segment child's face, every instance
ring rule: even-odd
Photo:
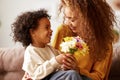
[[[120,10],[120,0],[113,0],[113,6],[118,10]]]
[[[48,43],[49,43],[51,38],[52,32],[50,22],[48,18],[43,18],[39,20],[38,23],[38,27],[37,28],[33,30],[34,29],[30,30],[30,31],[32,39],[32,44],[37,47],[43,47]]]
[[[120,0],[106,0],[110,5],[113,9],[118,10],[120,10]]]

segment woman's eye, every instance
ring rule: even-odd
[[[76,18],[66,17],[65,20],[67,21],[74,22],[78,19]]]

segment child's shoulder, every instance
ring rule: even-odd
[[[50,48],[52,52],[56,55],[60,54],[60,51],[54,48],[54,47],[50,45],[45,45]]]
[[[55,48],[52,46],[48,44],[48,45],[45,46],[47,47],[54,50]]]

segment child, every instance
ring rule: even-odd
[[[63,59],[65,62],[65,55],[63,54],[59,54],[61,53],[50,46],[48,44],[50,41],[52,33],[50,21],[49,22],[50,17],[47,13],[47,11],[43,9],[40,10],[31,12],[28,12],[21,14],[23,15],[18,16],[17,20],[13,23],[12,28],[14,34],[13,39],[14,37],[15,42],[18,41],[22,43],[26,48],[24,56],[24,60],[22,69],[24,70],[27,75],[26,77],[25,75],[23,79],[28,80],[47,80],[59,80],[57,76],[56,78],[56,75],[59,75],[60,78],[59,72],[60,73],[62,74],[62,77],[64,73],[65,76],[61,78],[59,79],[62,80],[70,80],[71,77],[74,76],[71,80],[82,80],[79,78],[81,78],[77,72],[73,70],[63,71],[58,71],[60,67],[63,63]],[[74,75],[75,73],[75,77]]]

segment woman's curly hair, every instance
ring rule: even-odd
[[[112,10],[108,4],[107,4],[105,0],[61,0],[61,4],[59,10],[61,13],[67,5],[67,7],[69,7],[74,10],[75,9],[80,10],[81,14],[82,13],[83,17],[86,21],[85,23],[88,25],[84,26],[79,26],[84,30],[80,31],[82,33],[81,37],[86,41],[90,48],[90,53],[91,57],[98,59],[96,60],[100,59],[98,60],[105,58],[106,54],[107,54],[106,52],[109,48],[108,44],[113,42],[114,37],[113,34],[112,27],[113,29],[113,22],[115,22],[115,20]]]
[[[36,11],[31,11],[25,12],[19,16],[17,18],[15,22],[13,23],[11,29],[12,27],[13,37],[14,41],[17,42],[21,42],[24,47],[25,45],[25,47],[29,45],[32,41],[30,33],[30,29],[36,29],[38,26],[38,21],[43,18],[47,18],[50,19],[50,16],[48,15],[46,10],[45,9],[41,9]]]

